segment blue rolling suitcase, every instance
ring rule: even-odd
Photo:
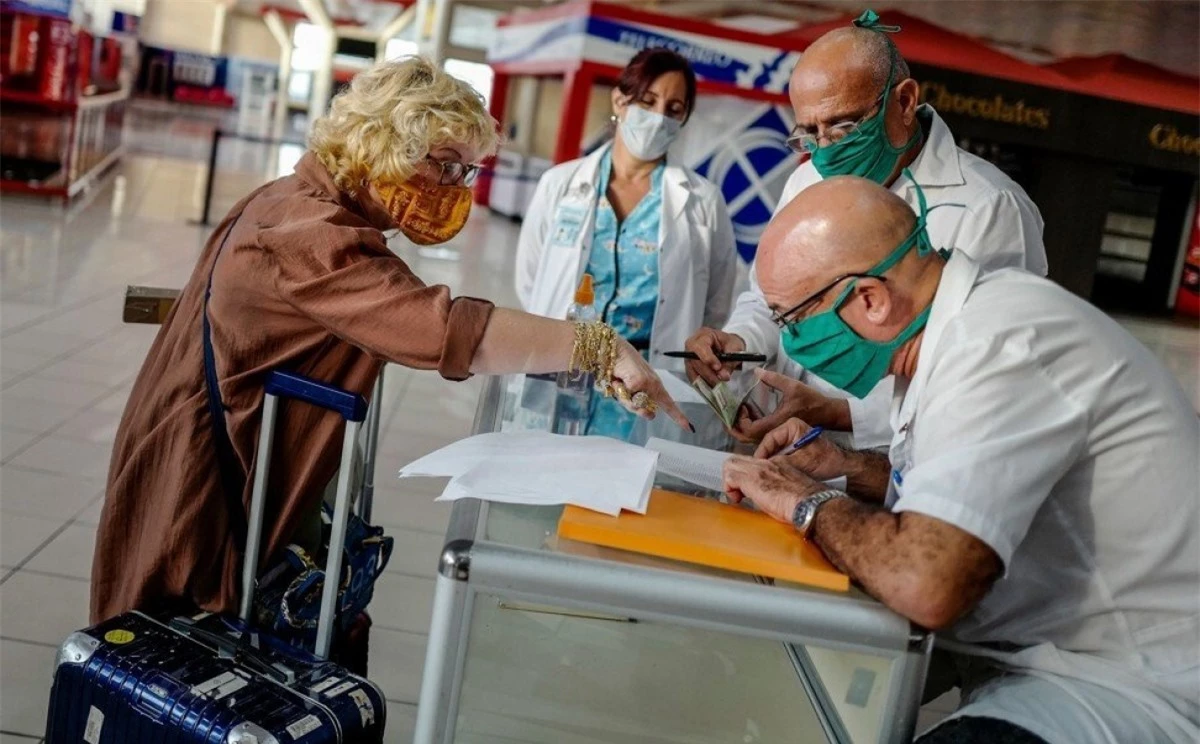
[[[46,740],[50,744],[152,744],[309,744],[382,742],[386,718],[385,695],[375,684],[327,660],[337,621],[335,615],[340,581],[324,581],[314,654],[250,627],[265,505],[269,457],[258,457],[248,524],[240,611],[238,617],[206,614],[162,620],[132,611],[69,636],[59,651],[49,707]],[[258,452],[270,453],[278,398],[293,398],[339,412],[347,421],[329,545],[343,545],[351,508],[350,483],[355,443],[368,408],[362,398],[289,373],[273,373],[268,379]],[[381,387],[378,383],[369,422],[364,493],[358,511],[367,520]],[[343,576],[343,550],[330,549],[325,577]]]

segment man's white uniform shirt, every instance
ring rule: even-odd
[[[1042,237],[1043,221],[1036,207],[1019,185],[990,163],[959,148],[945,122],[926,104],[917,111],[925,126],[926,142],[908,170],[924,192],[928,207],[945,204],[928,215],[928,231],[934,247],[958,249],[980,262],[985,269],[1019,266],[1044,277],[1048,269]],[[849,398],[855,446],[860,448],[885,447],[891,438],[888,416],[893,382],[887,377],[863,400],[856,399],[815,377],[779,353],[779,330],[751,268],[750,288],[740,295],[724,330],[742,337],[749,351],[766,354],[782,371],[809,384],[830,396]],[[787,180],[775,214],[801,191],[823,179],[811,162],[805,162]],[[918,210],[917,192],[911,181],[901,175],[890,189]]]

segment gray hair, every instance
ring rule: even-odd
[[[813,44],[834,43],[845,40],[851,44],[850,60],[864,64],[869,68],[873,85],[880,90],[886,85],[893,60],[896,65],[892,79],[893,85],[911,76],[910,68],[890,38],[889,33],[852,26],[834,29],[823,36]]]

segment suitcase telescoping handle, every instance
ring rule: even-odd
[[[265,501],[278,401],[283,398],[309,403],[338,413],[346,422],[333,518],[315,648],[316,656],[328,658],[332,639],[344,552],[340,547],[344,544],[350,509],[350,478],[354,465],[354,450],[361,426],[367,415],[368,405],[363,397],[293,373],[276,371],[269,374],[266,382],[264,402],[242,575],[241,605],[239,614],[242,620],[249,623],[261,549]]]
[[[364,522],[371,523],[375,485],[376,452],[378,444],[379,429],[384,390],[384,368],[381,368],[376,380],[365,424],[367,429],[365,445],[363,481],[358,504],[358,515]]]

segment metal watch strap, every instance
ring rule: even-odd
[[[835,489],[828,489],[816,493],[800,501],[795,508],[792,517],[792,524],[801,535],[807,537],[815,517],[818,508],[826,502],[835,498],[849,496],[846,492]]]

